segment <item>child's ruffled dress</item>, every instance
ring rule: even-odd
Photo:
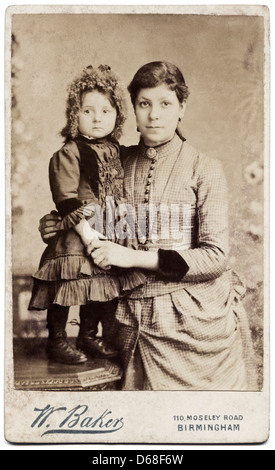
[[[48,245],[42,256],[38,271],[33,275],[34,283],[32,297],[29,306],[29,310],[46,310],[54,304],[63,306],[84,305],[92,301],[106,302],[118,297],[124,296],[134,288],[144,283],[146,279],[144,274],[136,269],[130,270],[115,268],[106,271],[101,269],[94,264],[92,258],[86,254],[86,250],[78,234],[74,231],[73,226],[77,224],[84,218],[88,220],[90,225],[109,239],[124,245],[128,244],[127,238],[123,237],[123,210],[123,180],[124,174],[120,159],[119,144],[106,139],[98,140],[91,140],[79,135],[75,140],[68,141],[50,160],[49,172],[50,184],[54,202],[58,211],[62,218],[57,235],[49,241]]]

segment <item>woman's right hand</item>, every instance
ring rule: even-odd
[[[38,228],[44,243],[48,243],[49,240],[56,235],[56,234],[59,229],[59,222],[63,219],[59,216],[57,211],[53,210],[51,213],[44,216],[40,219],[39,224],[39,228]]]

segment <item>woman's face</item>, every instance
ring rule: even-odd
[[[82,97],[82,105],[79,112],[78,125],[79,132],[84,135],[95,139],[104,137],[110,134],[114,129],[116,121],[117,112],[110,102],[108,96],[94,89],[93,91],[84,93]]]
[[[180,103],[175,92],[169,89],[169,88],[165,83],[154,88],[144,88],[140,90],[137,96],[135,104],[135,110],[137,126],[144,140],[145,145],[154,146],[164,143],[172,139],[178,124],[179,118],[183,117],[185,109],[185,103]]]

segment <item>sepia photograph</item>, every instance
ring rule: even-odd
[[[5,346],[5,432],[7,441],[18,443],[100,442],[109,443],[260,443],[268,439],[269,411],[268,199],[269,195],[269,9],[264,6],[34,6],[10,6],[6,11],[5,62],[6,149],[6,244],[7,248]],[[163,426],[156,425],[161,413]]]

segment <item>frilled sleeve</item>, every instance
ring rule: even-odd
[[[220,276],[226,270],[229,249],[228,242],[228,210],[227,185],[223,170],[219,161],[206,158],[199,166],[197,170],[197,184],[196,188],[197,196],[197,218],[198,230],[197,247],[185,250],[167,250],[164,254],[159,249],[160,269],[160,274],[167,278],[177,280],[182,279],[187,282],[199,282],[214,279]],[[170,261],[173,260],[173,269]],[[170,252],[171,258],[167,252]]]
[[[80,157],[78,149],[74,142],[70,142],[61,147],[63,148],[54,154],[50,161],[49,168],[49,179],[53,200],[59,213],[62,217],[62,221],[60,224],[60,230],[70,229],[88,215],[92,215],[87,206],[78,197],[78,191],[80,179]]]

